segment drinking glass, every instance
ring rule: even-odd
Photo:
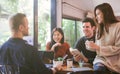
[[[72,68],[73,66],[73,59],[67,59],[67,68]]]
[[[82,60],[79,61],[79,66],[82,67],[83,67],[84,61]]]

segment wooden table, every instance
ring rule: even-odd
[[[84,63],[82,68],[81,66],[80,68],[79,64],[74,64],[72,68],[67,68],[67,66],[65,65],[62,66],[62,70],[57,72],[56,74],[66,74],[70,72],[79,71],[87,71],[84,69],[87,69],[91,71],[93,71],[92,67],[93,66],[87,63]]]
[[[95,71],[92,69],[93,68],[92,65],[88,64],[88,63],[85,63],[83,64],[83,67],[80,68],[78,64],[75,64],[73,65],[73,69],[72,70],[69,68],[68,70],[66,65],[65,65],[62,66],[62,70],[57,72],[56,74],[114,74],[110,72],[106,72],[106,71]],[[87,67],[87,68],[90,68],[91,70],[86,71],[84,70],[83,72],[81,69],[83,69]],[[48,64],[48,66],[50,68],[52,67],[52,64]],[[80,69],[80,70],[77,71],[75,71],[75,69]],[[81,71],[80,71],[81,70]]]

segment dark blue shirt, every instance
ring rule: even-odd
[[[88,59],[88,63],[91,63],[92,64],[94,59],[96,55],[96,52],[91,51],[87,50],[85,44],[86,40],[90,40],[89,41],[91,40],[95,42],[95,37],[87,38],[84,36],[83,37],[79,39],[76,43],[74,48],[78,49],[79,51],[83,53],[84,56]]]
[[[42,73],[47,74],[52,74],[52,70],[47,68],[46,67],[41,60],[39,56],[36,48],[30,45],[25,41],[23,39],[15,38],[11,38],[1,46],[0,51],[0,65],[15,65],[20,67],[20,74],[44,74]]]

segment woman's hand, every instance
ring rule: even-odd
[[[100,46],[99,46],[92,41],[86,41],[85,43],[86,47],[88,50],[99,51],[100,50]]]
[[[55,47],[60,46],[61,46],[61,43],[55,43],[53,46]]]
[[[60,46],[61,46],[61,43],[56,43],[52,46],[51,50],[54,51],[55,47]]]

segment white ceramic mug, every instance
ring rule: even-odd
[[[94,51],[94,49],[93,49],[89,46],[90,42],[94,42],[92,41],[88,41],[88,39],[85,43],[86,47],[86,49],[90,51]]]
[[[63,64],[63,61],[59,61],[53,60],[53,67],[60,66],[60,68]]]
[[[71,59],[67,59],[67,68],[72,68],[73,66],[73,60]]]

